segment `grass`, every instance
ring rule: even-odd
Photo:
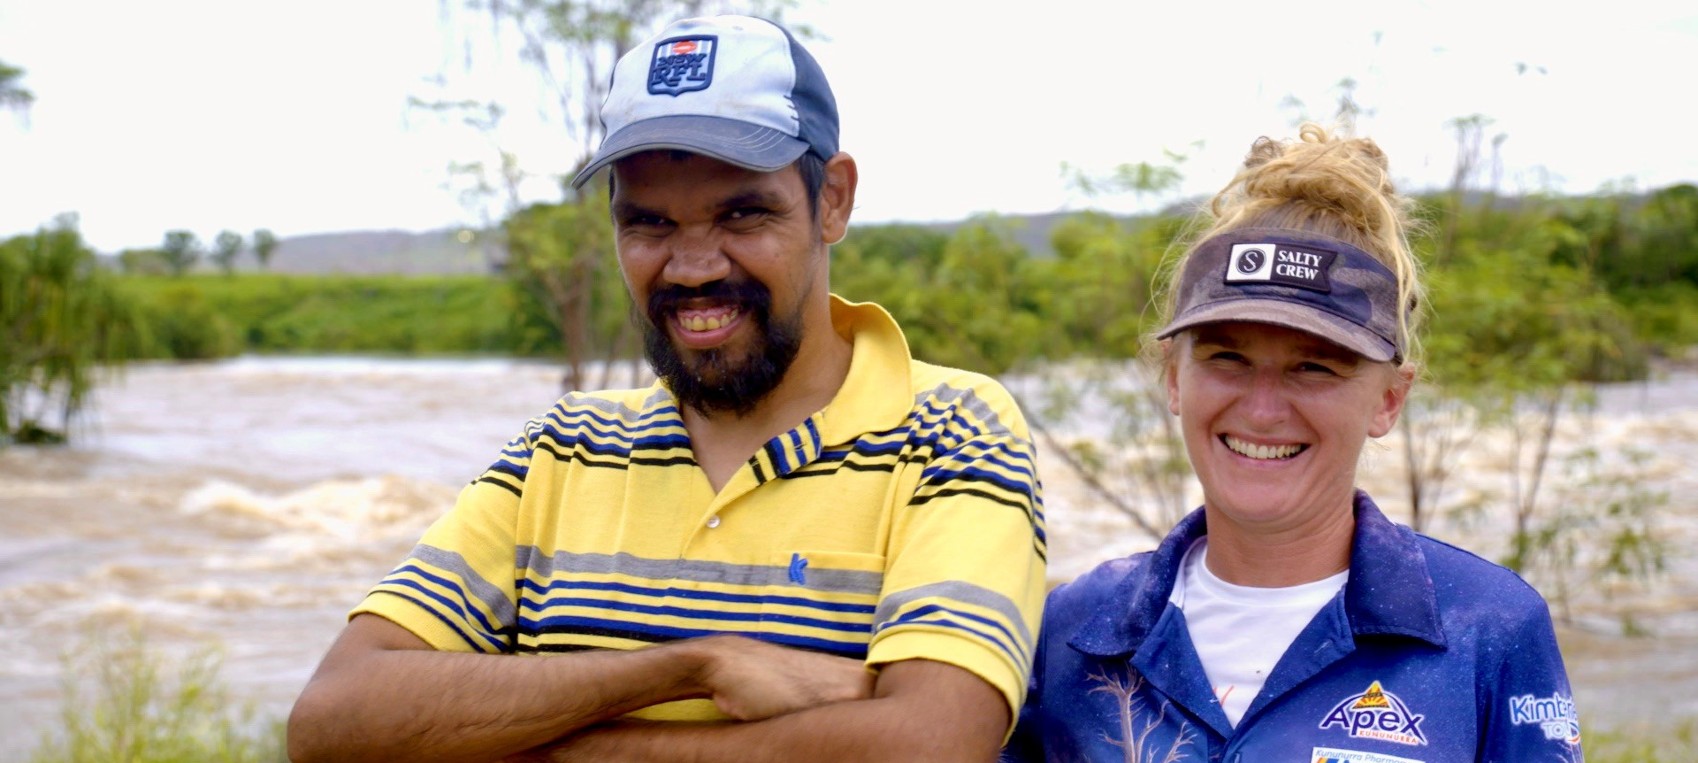
[[[149,647],[140,632],[132,630],[117,636],[92,634],[63,657],[65,690],[60,729],[47,731],[29,763],[281,763],[287,760],[282,721],[256,718],[251,706],[233,701],[219,676],[221,660],[216,649],[207,649],[176,661]],[[1691,763],[1698,760],[1698,718],[1684,718],[1662,725],[1638,724],[1610,729],[1584,728],[1585,759],[1591,763]]]
[[[235,703],[219,677],[221,659],[217,650],[207,649],[180,660],[170,659],[150,647],[138,630],[117,635],[93,634],[64,655],[64,696],[60,729],[47,731],[29,763],[267,763],[287,761],[281,721],[257,719],[251,705]]]
[[[1698,718],[1683,718],[1666,725],[1638,724],[1599,731],[1583,727],[1583,744],[1587,763],[1691,763],[1698,760]]]

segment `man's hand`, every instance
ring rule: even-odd
[[[779,646],[753,639],[736,636],[715,636],[696,641],[706,658],[700,681],[708,688],[717,707],[733,719],[744,721],[760,720],[825,704],[871,698],[876,676],[861,661]]]

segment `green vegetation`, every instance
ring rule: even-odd
[[[30,763],[264,763],[287,761],[281,722],[256,720],[252,708],[236,704],[219,678],[221,661],[216,650],[205,650],[182,660],[171,660],[151,649],[137,630],[117,637],[97,632],[65,653],[61,726],[56,733],[47,733],[29,759]]]
[[[122,290],[147,317],[154,340],[145,357],[199,359],[228,356],[243,351],[267,353],[354,353],[535,355],[552,347],[551,331],[506,283],[485,277],[317,276],[257,274],[232,277],[133,277],[121,279]]]
[[[83,243],[74,218],[64,217],[52,227],[0,242],[0,447],[12,441],[26,444],[62,442],[67,424],[85,405],[99,375],[146,344],[145,326],[129,301],[123,298],[112,276],[98,266],[95,254]]]
[[[35,100],[34,94],[19,83],[26,72],[23,69],[9,65],[0,59],[0,109],[14,110],[20,113],[26,113]]]
[[[202,244],[194,233],[184,230],[173,230],[166,233],[160,250],[165,264],[171,274],[175,276],[182,276],[196,265],[204,252]]]

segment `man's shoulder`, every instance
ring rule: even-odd
[[[665,390],[657,386],[640,388],[568,392],[556,401],[552,407],[532,421],[532,428],[569,428],[590,427],[603,429],[613,426],[623,429],[654,425],[678,418],[676,403]]]
[[[925,418],[945,412],[952,414],[965,412],[976,422],[994,431],[1001,431],[1023,439],[1031,439],[1025,418],[1014,395],[996,379],[980,373],[934,364],[919,360],[910,360],[910,376],[915,412]]]

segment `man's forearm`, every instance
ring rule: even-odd
[[[887,693],[871,699],[840,702],[754,722],[738,723],[664,723],[616,722],[590,728],[541,751],[528,760],[574,763],[581,761],[637,763],[689,760],[695,763],[774,763],[801,760],[861,761],[923,760],[928,761],[994,761],[1009,720],[1007,704],[989,685],[957,668],[932,664],[929,676],[939,676],[930,687],[910,685],[909,691]],[[919,668],[918,664],[902,663],[894,667]]]
[[[294,761],[343,760],[429,759],[435,761],[486,761],[533,747],[576,730],[660,702],[704,695],[699,683],[700,657],[693,645],[685,643],[634,651],[597,651],[545,656],[505,656],[439,652],[426,649],[366,649],[340,663],[334,651],[304,691],[289,719],[289,752]]]

